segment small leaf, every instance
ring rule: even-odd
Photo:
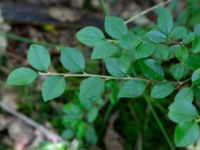
[[[164,78],[164,73],[163,69],[160,64],[156,61],[152,59],[146,59],[141,61],[140,62],[140,66],[143,73],[147,78],[154,80],[163,80]]]
[[[175,87],[173,83],[167,81],[163,81],[165,82],[161,82],[156,84],[155,85],[151,91],[151,97],[158,99],[164,98],[168,96],[174,91]]]
[[[175,51],[175,55],[179,60],[180,61],[184,62],[188,59],[189,55],[189,50],[185,47],[181,47]]]
[[[126,81],[122,87],[121,88],[118,95],[119,98],[135,98],[141,96],[143,94],[146,87],[146,83],[142,81],[134,80],[130,80],[132,81]]]
[[[200,37],[196,37],[193,42],[192,45],[192,50],[195,54],[196,53],[200,52]]]
[[[114,76],[125,76],[127,74],[128,70],[128,69],[124,62],[120,59],[114,58],[109,58],[111,59],[107,59],[105,60],[106,68],[109,73]]]
[[[198,113],[196,109],[193,105],[192,103],[189,103],[185,101],[174,101],[170,106],[169,108],[168,117],[173,121],[177,123],[185,121],[190,121],[194,119],[198,116]]]
[[[140,39],[136,36],[135,36],[131,33],[130,33],[126,35],[119,41],[119,44],[122,48],[130,50],[135,48],[141,43],[141,39]]]
[[[171,51],[173,51],[167,46],[162,44],[158,44],[160,45],[157,45],[156,51],[154,52],[153,57],[157,59],[158,60],[162,61],[166,61],[170,59],[171,55]]]
[[[184,44],[188,44],[192,42],[195,38],[195,34],[193,32],[189,32],[185,38],[184,37],[183,42]]]
[[[29,63],[36,69],[40,70],[41,71],[48,71],[48,70],[50,63],[51,59],[50,61],[50,56],[48,50],[44,47],[40,45],[34,44],[33,44],[29,47],[28,54],[28,58],[27,58]]]
[[[158,17],[158,26],[159,30],[167,34],[168,34],[172,31],[173,25],[173,18],[169,10],[165,9],[163,9],[160,13]]]
[[[187,36],[187,32],[186,28],[182,27],[178,26],[180,27],[175,27],[172,31],[170,35],[171,40],[178,40],[183,38]]]
[[[193,101],[194,93],[193,95],[193,91],[190,87],[186,87],[182,89],[176,94],[175,99],[175,101],[188,102],[192,102]]]
[[[120,47],[116,44],[110,42],[104,41],[106,42],[102,42],[96,45],[92,53],[92,59],[103,59],[112,57],[119,56],[121,52],[121,51]]]
[[[193,121],[186,121],[188,122],[183,122],[177,125],[176,129],[175,130],[175,142],[177,147],[185,147],[189,146],[193,144],[198,140],[200,132],[199,133],[199,128],[198,124]]]
[[[105,83],[103,79],[96,77],[91,77],[89,78],[88,78],[83,81],[82,82],[80,86],[80,92],[79,96],[81,100],[85,101],[86,100],[94,100],[100,97],[104,91],[105,87]]]
[[[162,43],[167,41],[167,36],[161,32],[159,31],[151,31],[147,33],[147,37],[150,41],[154,43],[159,43],[157,44]]]
[[[90,144],[95,145],[97,143],[98,139],[97,133],[96,132],[94,128],[95,127],[89,126],[88,125],[86,131],[85,136],[85,140]]]
[[[27,85],[33,82],[38,76],[38,74],[33,70],[25,67],[21,67],[21,68],[16,69],[11,72],[8,77],[6,82],[8,83],[6,84],[13,85]]]
[[[200,68],[200,56],[196,54],[191,54],[190,56],[189,54],[188,60],[187,58],[186,64],[193,69],[197,69]]]
[[[196,70],[195,70],[192,75],[192,83],[195,85],[199,85],[200,83],[200,68]]]
[[[138,59],[146,58],[150,56],[154,53],[156,49],[156,45],[153,44],[149,42],[145,42],[143,43],[139,46],[137,48],[135,52],[135,58]]]
[[[96,46],[98,43],[103,41],[104,39],[105,41],[105,37],[103,33],[100,29],[99,29],[95,27],[90,26],[86,27],[80,30],[76,35],[78,39],[81,43],[86,45],[89,46]]]
[[[93,107],[87,112],[86,117],[88,122],[90,123],[94,122],[98,115],[98,109],[95,107]]]
[[[188,75],[189,71],[189,69],[187,67],[180,63],[176,64],[173,64],[170,68],[170,72],[174,78],[174,79],[178,81],[182,79]]]
[[[200,36],[200,24],[196,24],[194,28],[194,33],[198,36]]]
[[[63,93],[65,89],[65,81],[64,77],[58,76],[51,76],[46,79],[45,80],[43,83],[42,88],[42,95],[45,102],[53,99],[63,94]]]
[[[61,54],[60,60],[65,69],[67,69],[72,72],[80,72],[84,70],[85,66],[85,62],[83,54],[77,49],[73,48],[63,48]]]
[[[127,35],[128,31],[128,29],[126,23],[121,18],[113,16],[106,16],[105,20],[105,24],[104,25],[106,33],[107,33],[112,37],[116,39],[119,39],[126,35]]]

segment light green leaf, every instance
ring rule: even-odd
[[[200,36],[200,24],[196,24],[194,28],[194,33],[198,36]]]
[[[146,58],[150,56],[154,53],[156,49],[156,45],[153,44],[149,42],[145,42],[143,43],[139,46],[137,48],[135,52],[135,58],[138,59]]]
[[[140,61],[140,66],[143,73],[147,78],[154,80],[163,80],[164,78],[164,71],[160,64],[156,61],[152,59],[147,59]]]
[[[105,41],[106,42],[102,42],[96,45],[92,53],[92,59],[103,59],[112,57],[119,56],[121,52],[121,50],[119,46],[117,44]]]
[[[199,85],[200,83],[200,68],[196,70],[195,70],[192,75],[192,83],[195,85]]]
[[[122,87],[121,88],[118,95],[119,98],[135,98],[141,96],[143,94],[146,87],[146,83],[142,81],[134,80],[130,80],[132,81],[126,81]]]
[[[170,35],[171,40],[177,40],[185,38],[187,36],[187,32],[186,28],[179,26],[180,27],[175,27],[172,31]]]
[[[135,48],[141,43],[141,39],[136,36],[135,36],[131,33],[130,33],[126,35],[119,41],[119,45],[123,48],[126,49],[131,50]]]
[[[154,86],[151,91],[151,97],[158,99],[164,98],[168,96],[174,91],[175,87],[173,83],[166,81],[162,82],[160,82],[154,85]]]
[[[120,59],[114,58],[109,58],[111,59],[107,59],[105,60],[106,68],[109,73],[114,76],[125,76],[127,74],[128,70],[128,69],[124,62]]]
[[[182,79],[187,76],[188,72],[189,74],[189,69],[187,67],[180,63],[176,64],[173,64],[170,68],[170,72],[174,78],[174,79],[178,81]]]
[[[21,68],[16,69],[11,72],[8,77],[6,82],[8,83],[6,84],[13,85],[27,85],[33,82],[38,76],[38,74],[33,70],[25,67],[21,67]]]
[[[79,96],[81,100],[85,101],[90,100],[95,100],[101,96],[104,91],[105,87],[105,81],[103,79],[96,77],[91,77],[89,78],[88,78],[83,81],[82,82],[80,86],[80,92]]]
[[[63,48],[61,54],[60,60],[65,69],[67,69],[72,72],[80,72],[84,70],[85,66],[85,60],[83,55],[78,49],[72,48]]]
[[[34,44],[33,44],[29,47],[28,54],[28,58],[27,58],[29,63],[36,69],[40,70],[41,71],[48,71],[48,70],[50,63],[51,59],[50,61],[50,56],[48,50],[44,47],[40,45]]]
[[[103,33],[100,29],[97,28],[92,26],[87,26],[89,27],[86,27],[80,30],[76,35],[76,36],[81,43],[86,45],[89,46],[96,46],[98,43],[103,41],[104,39],[105,41],[105,37]]]
[[[194,95],[193,91],[190,87],[186,87],[182,89],[176,94],[175,99],[175,101],[188,102],[192,102],[193,100]]]
[[[147,37],[150,41],[154,43],[159,43],[157,44],[162,43],[167,41],[167,36],[161,32],[159,31],[151,31],[147,33]]]
[[[116,39],[120,39],[124,36],[127,35],[128,31],[127,25],[126,25],[125,21],[118,17],[112,16],[106,16],[105,20],[105,24],[104,25],[106,33],[107,33],[112,37]]]
[[[167,34],[168,34],[172,31],[173,25],[173,18],[169,10],[165,9],[163,9],[160,13],[158,17],[158,26],[159,30]]]
[[[63,94],[65,90],[65,81],[64,77],[58,76],[51,76],[46,79],[44,81],[42,85],[42,95],[45,102],[53,99]]]
[[[198,113],[196,109],[193,105],[192,103],[189,103],[185,101],[174,101],[170,106],[169,108],[168,117],[173,121],[177,123],[185,121],[190,121],[194,119],[198,116]]]
[[[192,50],[195,54],[196,53],[200,52],[200,37],[196,37],[193,42],[192,45]]]
[[[175,142],[177,147],[185,147],[189,146],[193,144],[198,140],[200,132],[199,133],[199,128],[198,124],[193,121],[186,121],[188,122],[183,122],[177,125],[176,129],[175,130]]]

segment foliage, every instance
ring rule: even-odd
[[[160,99],[167,100],[171,103],[169,107],[168,115],[169,119],[176,123],[174,140],[177,147],[185,147],[195,143],[199,136],[199,123],[200,121],[198,112],[193,102],[196,98],[195,91],[199,92],[200,78],[200,24],[196,25],[193,32],[182,26],[176,25],[173,21],[173,17],[168,9],[162,9],[158,17],[157,26],[143,36],[137,35],[133,32],[129,31],[127,25],[123,19],[113,16],[106,16],[104,25],[105,33],[98,28],[89,26],[82,29],[77,33],[77,39],[83,44],[93,48],[91,56],[91,61],[100,60],[104,62],[107,72],[111,75],[90,74],[85,72],[85,68],[87,63],[81,51],[75,48],[63,48],[61,52],[60,61],[64,68],[70,72],[64,73],[49,72],[50,57],[47,49],[40,45],[31,45],[28,51],[28,61],[35,71],[24,67],[12,71],[7,79],[7,83],[11,85],[25,85],[29,84],[39,76],[48,76],[44,81],[42,87],[42,95],[45,102],[56,98],[62,95],[69,88],[65,85],[66,79],[68,83],[70,77],[85,78],[80,84],[80,91],[74,102],[70,102],[65,105],[63,109],[65,115],[63,119],[63,123],[67,129],[63,134],[67,141],[75,137],[81,141],[85,141],[90,144],[96,144],[98,137],[93,125],[102,107],[106,103],[103,99],[105,91],[111,91],[111,96],[110,100],[113,105],[124,98],[135,99],[142,97],[151,103]],[[117,80],[120,86],[117,91],[114,86],[108,86],[108,80]]]

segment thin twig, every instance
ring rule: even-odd
[[[159,7],[166,5],[172,1],[173,0],[167,0],[167,1],[160,3],[154,6],[149,8],[138,14],[132,17],[125,22],[127,24],[133,21],[139,17],[148,13]]]
[[[23,114],[20,113],[15,110],[7,105],[1,101],[0,102],[0,108],[1,108],[8,113],[9,113],[18,118],[26,123],[39,131],[48,139],[56,138],[57,139],[62,142],[65,142],[66,143],[60,136],[55,133],[50,132],[50,131],[43,126],[32,120]]]

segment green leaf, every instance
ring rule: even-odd
[[[174,101],[170,106],[169,108],[168,117],[173,121],[177,123],[185,121],[190,121],[194,119],[198,116],[198,113],[196,109],[193,105],[192,103],[189,103],[185,101]]]
[[[84,137],[87,130],[87,125],[84,121],[80,121],[77,126],[76,131],[76,137],[80,140],[84,138],[82,137]]]
[[[147,78],[154,80],[163,80],[164,78],[164,73],[163,69],[160,64],[156,61],[152,59],[146,59],[141,61],[140,62],[140,66],[143,73]]]
[[[181,46],[183,47],[181,47],[175,51],[175,55],[179,60],[180,61],[184,62],[188,59],[189,55],[189,50],[185,47]]]
[[[69,128],[65,129],[62,133],[62,137],[66,140],[71,140],[74,136],[75,134],[73,129]]]
[[[76,36],[81,43],[86,45],[89,46],[96,46],[98,43],[103,41],[104,39],[105,41],[105,37],[103,33],[100,29],[97,28],[92,26],[87,26],[89,27],[86,27],[80,30],[76,35]]]
[[[141,39],[140,39],[136,36],[135,36],[131,33],[130,33],[126,35],[121,39],[120,38],[119,44],[122,48],[126,49],[131,50],[135,48],[141,43]]]
[[[200,24],[196,24],[194,28],[194,33],[198,36],[200,36]]]
[[[107,71],[113,76],[125,76],[127,74],[128,70],[128,69],[124,62],[120,59],[114,58],[109,58],[111,59],[106,59],[105,62]]]
[[[192,45],[192,50],[195,54],[196,53],[200,52],[200,37],[196,37],[193,42]]]
[[[89,126],[88,125],[86,131],[85,136],[85,140],[89,143],[93,145],[95,145],[97,143],[98,139],[97,133],[96,132],[94,128],[95,127]]]
[[[105,87],[105,81],[103,79],[96,77],[91,77],[89,78],[88,78],[83,81],[82,82],[80,86],[80,93],[79,95],[80,99],[84,101],[85,100],[94,100],[100,97],[104,91]]]
[[[48,50],[44,47],[40,45],[34,44],[33,44],[29,47],[28,54],[28,58],[27,58],[29,63],[36,69],[40,70],[41,71],[48,71],[48,70],[50,63],[51,59],[50,61],[50,56]]]
[[[67,69],[72,72],[80,72],[84,70],[85,66],[85,60],[83,55],[78,49],[72,48],[63,48],[61,53],[61,57],[60,60],[65,69]]]
[[[186,121],[188,122],[183,122],[177,125],[176,129],[175,130],[175,142],[177,147],[185,147],[189,146],[193,144],[198,140],[200,132],[199,133],[199,128],[198,124],[193,121]]]
[[[200,56],[196,54],[191,54],[190,56],[189,54],[188,60],[187,58],[186,64],[193,69],[197,69],[200,68]]]
[[[93,107],[89,110],[88,111],[86,115],[86,118],[89,123],[90,123],[94,122],[98,115],[98,109],[95,107]]]
[[[121,18],[113,16],[106,16],[105,20],[105,24],[104,25],[106,33],[107,33],[112,37],[116,39],[120,39],[124,36],[127,35],[128,31],[128,29],[126,23]]]
[[[160,13],[158,17],[158,26],[159,30],[167,34],[168,34],[172,31],[173,25],[173,18],[169,10],[165,9],[163,9]]]
[[[6,84],[13,85],[27,85],[33,82],[38,76],[38,74],[33,70],[25,67],[21,67],[21,68],[16,69],[11,72],[8,77],[6,82],[8,83]]]
[[[171,52],[169,47],[165,45],[160,44],[158,45],[157,45],[155,53],[154,51],[154,56],[153,54],[154,58],[156,58],[158,60],[162,61],[166,61],[170,59],[170,56]]]
[[[200,68],[196,70],[195,70],[192,75],[192,83],[195,85],[199,85],[200,83]]]
[[[180,63],[176,64],[173,64],[170,68],[170,72],[174,78],[174,79],[178,81],[182,79],[187,76],[187,75],[189,71],[189,69],[187,67]]]
[[[121,50],[119,46],[117,44],[105,41],[106,42],[102,42],[96,45],[92,53],[92,59],[103,59],[112,57],[119,56],[121,52]]]
[[[156,49],[156,45],[153,44],[149,42],[145,42],[143,43],[139,46],[137,48],[135,52],[135,58],[138,59],[146,58],[150,56],[154,53]]]
[[[147,37],[150,41],[154,43],[159,43],[157,44],[162,43],[167,41],[167,36],[161,32],[159,31],[151,31],[147,33]]]
[[[177,40],[182,39],[187,36],[187,32],[186,28],[179,26],[180,27],[175,27],[172,31],[170,35],[171,40]]]
[[[175,101],[188,102],[192,102],[193,100],[194,95],[193,91],[190,87],[186,87],[182,89],[176,94],[175,99]]]
[[[45,102],[53,99],[57,97],[58,97],[64,93],[65,89],[65,81],[64,77],[58,76],[51,76],[46,79],[45,80],[42,85],[42,95]]]
[[[143,94],[146,87],[146,83],[142,81],[134,80],[129,80],[131,81],[126,81],[122,87],[121,88],[118,95],[118,98],[135,98],[141,96]]]
[[[192,42],[195,38],[195,34],[193,32],[189,32],[185,38],[184,37],[183,42],[184,44],[188,44]]]
[[[166,81],[162,82],[160,82],[154,85],[153,89],[151,91],[151,97],[158,99],[164,98],[170,95],[175,89],[175,87],[173,83]]]

